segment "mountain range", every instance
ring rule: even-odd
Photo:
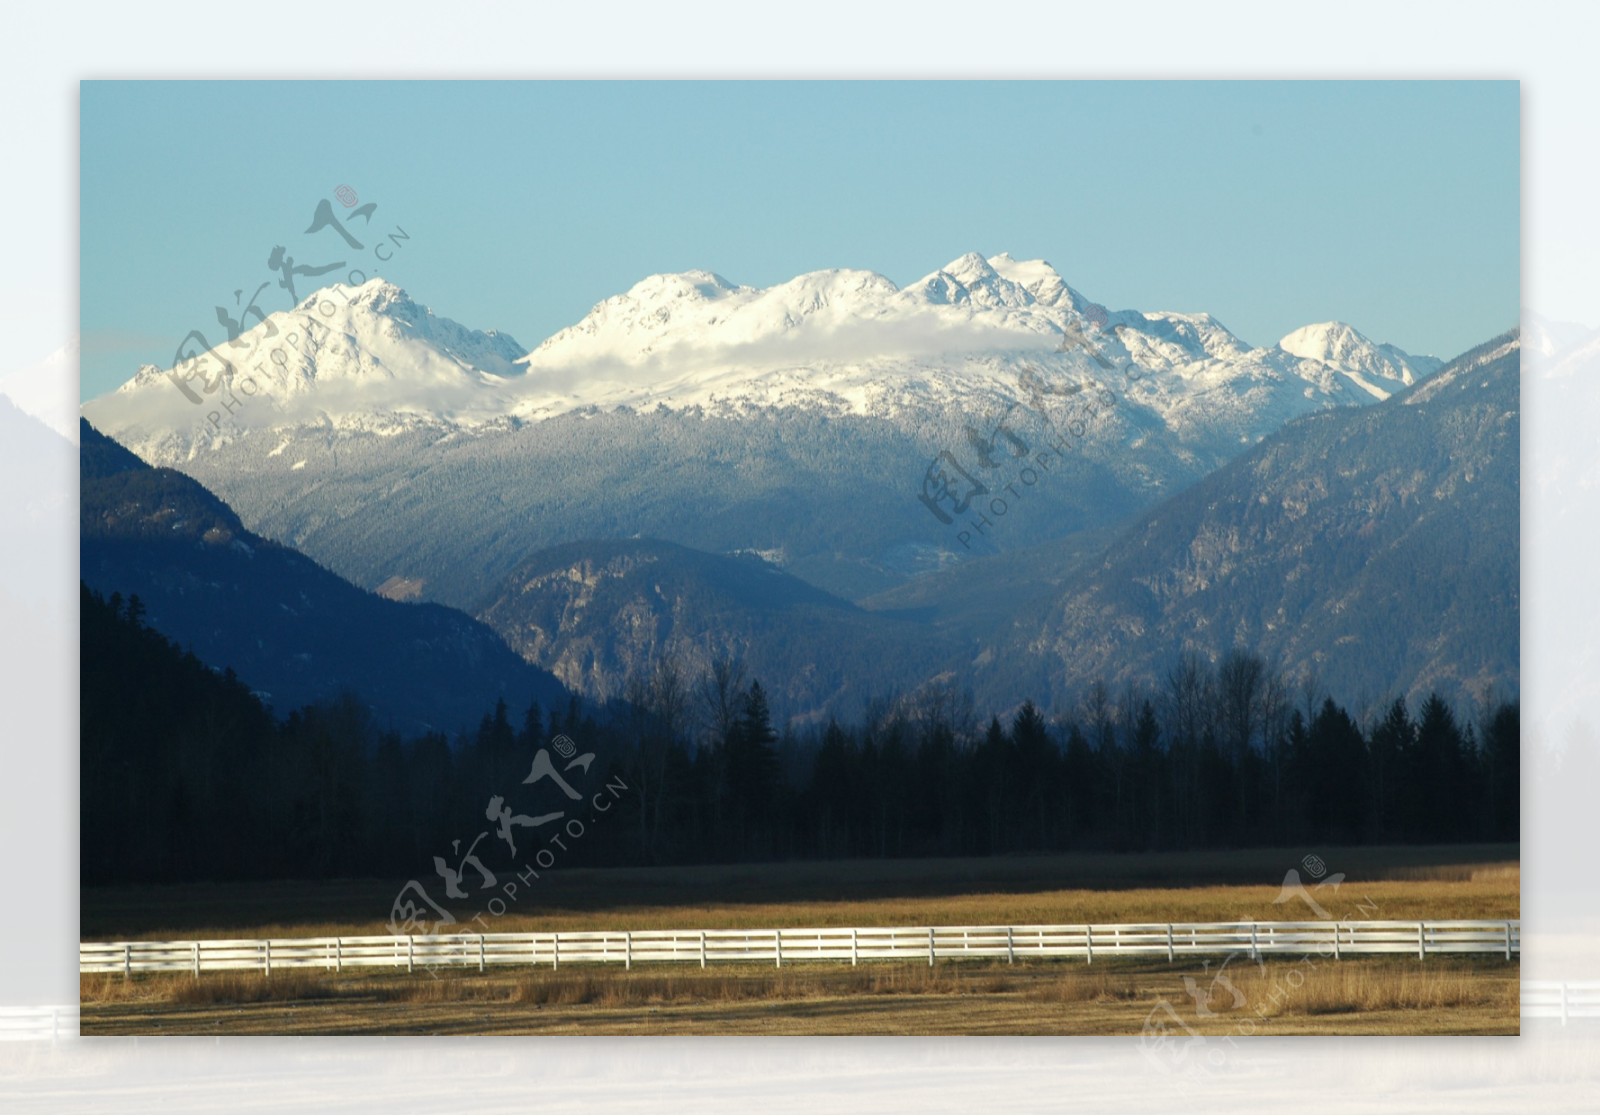
[[[1083,341],[1119,367],[1135,364],[1145,380],[1132,406],[1159,416],[1181,441],[1202,446],[1226,422],[1229,436],[1270,433],[1290,413],[1383,397],[1440,367],[1440,360],[1373,343],[1347,324],[1330,322],[1304,326],[1270,347],[1253,348],[1205,313],[1107,311],[1069,286],[1049,263],[969,253],[903,289],[875,272],[845,269],[812,272],[771,288],[740,287],[707,270],[650,276],[527,352],[505,333],[470,329],[437,315],[382,278],[316,291],[290,310],[274,313],[197,360],[182,362],[203,402],[197,408],[172,390],[171,371],[146,364],[116,392],[86,405],[87,418],[163,465],[267,426],[392,431],[410,426],[471,429],[594,409],[697,408],[739,416],[751,406],[804,406],[836,413],[891,417],[997,390],[1014,395],[1017,368],[1028,362],[1049,372],[1078,362],[1062,360],[1063,340]],[[268,404],[207,422],[214,401],[230,391],[243,398],[252,379]]]
[[[410,585],[420,597],[476,611],[529,553],[578,538],[654,537],[719,554],[751,549],[831,593],[855,600],[953,562],[1118,523],[1199,479],[1294,418],[1314,410],[1371,403],[1437,368],[1439,361],[1374,344],[1338,322],[1303,328],[1273,347],[1251,348],[1208,315],[1106,310],[1068,286],[1048,263],[968,254],[902,290],[875,272],[817,271],[765,290],[737,286],[707,271],[650,277],[522,356],[505,334],[470,330],[436,317],[385,281],[319,292],[241,333],[238,344],[185,364],[191,400],[154,366],[83,409],[92,422],[151,462],[183,469],[225,497],[257,531],[295,546],[361,586]],[[921,500],[942,453],[987,489],[1017,484],[1022,447],[1032,456],[1065,438],[1071,446],[1004,524],[968,530],[947,500],[939,510]],[[1086,418],[1076,405],[1093,393],[1112,402]]]
[[[761,290],[701,270],[646,278],[528,351],[503,332],[472,329],[437,316],[386,281],[324,289],[170,371],[148,366],[83,412],[126,447],[198,480],[238,510],[241,526],[295,548],[366,590],[457,607],[490,625],[522,656],[590,695],[615,695],[662,650],[681,651],[695,668],[729,648],[745,656],[787,715],[851,712],[870,695],[946,677],[969,681],[998,709],[1027,697],[1064,704],[1087,679],[1155,678],[1179,647],[1216,655],[1239,642],[1372,693],[1516,683],[1515,576],[1515,454],[1506,457],[1505,413],[1515,448],[1517,340],[1485,367],[1481,390],[1431,397],[1464,366],[1373,342],[1343,322],[1310,324],[1263,348],[1249,345],[1208,314],[1106,309],[1072,288],[1049,263],[970,253],[903,288],[868,270],[822,270]],[[1374,627],[1428,600],[1438,626],[1381,637]],[[1460,606],[1460,568],[1496,587],[1479,611]],[[1450,531],[1451,516],[1485,516],[1495,547]],[[1317,618],[1331,600],[1354,628]]]

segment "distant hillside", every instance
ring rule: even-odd
[[[675,655],[693,680],[722,654],[743,660],[748,677],[761,680],[779,716],[856,715],[869,696],[880,695],[891,685],[915,682],[935,672],[948,652],[940,636],[914,621],[864,611],[755,557],[713,555],[655,539],[568,543],[531,556],[504,581],[495,599],[480,613],[519,653],[549,670],[574,690],[605,697],[624,696],[629,678],[646,676],[658,656]]]
[[[297,552],[246,531],[230,507],[198,483],[171,469],[153,469],[84,422],[80,432],[80,525],[81,577],[92,590],[141,598],[148,623],[217,669],[230,667],[282,715],[303,704],[353,691],[373,709],[379,721],[407,731],[430,727],[450,732],[473,725],[502,698],[519,710],[535,698],[547,707],[566,700],[565,690],[547,673],[523,662],[483,624],[444,606],[395,603],[349,584]]]
[[[1101,561],[1082,567],[1039,616],[1022,614],[1010,621],[979,687],[979,698],[1032,691],[1062,702],[1093,681],[1158,680],[1179,652],[1188,648],[1214,658],[1237,644],[1297,672],[1314,668],[1324,688],[1364,701],[1435,691],[1459,701],[1490,685],[1504,698],[1519,688],[1519,339],[1510,333],[1471,351],[1407,391],[1369,408],[1323,412],[1302,418],[1236,461],[1157,507],[1109,548]]]
[[[1519,688],[1518,342],[1510,335],[1488,343],[1385,402],[1309,415],[1121,531],[1107,528],[931,571],[855,607],[753,558],[719,556],[655,540],[574,543],[538,552],[512,574],[480,615],[521,653],[585,694],[616,697],[665,650],[699,674],[713,654],[733,649],[769,689],[781,714],[854,716],[866,697],[909,692],[936,678],[973,686],[979,711],[1006,711],[1030,698],[1059,713],[1072,710],[1093,681],[1159,683],[1181,650],[1214,660],[1238,645],[1297,675],[1313,670],[1320,685],[1362,707],[1401,694],[1416,704],[1433,689],[1459,704],[1484,695],[1513,696]]]

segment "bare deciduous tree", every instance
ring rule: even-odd
[[[698,694],[704,728],[718,746],[727,741],[740,712],[739,705],[743,691],[746,668],[742,658],[730,652],[722,652],[713,656],[708,668],[702,675],[698,684]]]
[[[1224,655],[1217,671],[1217,688],[1219,703],[1219,718],[1224,740],[1234,759],[1238,760],[1251,749],[1261,711],[1261,693],[1265,672],[1264,660],[1254,654],[1235,648]]]

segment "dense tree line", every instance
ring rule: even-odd
[[[730,657],[691,677],[674,658],[660,659],[608,705],[514,711],[502,700],[470,734],[409,738],[378,730],[355,694],[275,719],[231,672],[216,673],[145,625],[139,601],[82,591],[82,873],[85,882],[332,877],[434,878],[435,857],[450,867],[475,854],[494,872],[522,864],[566,819],[586,822],[581,849],[566,862],[592,864],[758,861],[785,858],[997,854],[1071,849],[1154,850],[1291,844],[1516,840],[1519,826],[1519,710],[1515,703],[1489,703],[1465,718],[1435,697],[1413,712],[1399,699],[1363,724],[1307,678],[1294,686],[1252,653],[1234,651],[1215,664],[1185,655],[1156,689],[1091,687],[1072,714],[1050,720],[1029,703],[1008,718],[978,719],[969,695],[948,682],[872,703],[857,724],[775,727],[763,686]],[[619,788],[599,824],[590,803],[601,787]],[[559,778],[538,773],[541,749]]]
[[[646,821],[635,856],[665,860],[996,854],[1073,849],[1128,851],[1316,843],[1402,843],[1516,840],[1519,832],[1519,706],[1488,702],[1476,718],[1462,719],[1436,695],[1414,712],[1399,698],[1365,726],[1307,679],[1297,693],[1258,657],[1236,650],[1216,665],[1185,655],[1156,691],[1131,687],[1116,695],[1095,683],[1072,715],[1050,721],[1029,702],[1009,719],[974,723],[970,697],[946,683],[875,705],[860,724],[776,734],[768,722],[759,682],[742,689],[736,667],[723,662],[701,683],[704,709],[734,708],[734,715],[711,718],[699,736],[676,730],[683,718],[655,713],[683,705],[671,664],[658,664],[651,684],[635,687],[631,704],[641,724],[624,770],[654,775],[653,799],[641,798]]]

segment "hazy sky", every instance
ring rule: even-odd
[[[81,315],[83,399],[108,392],[146,362],[167,366],[190,329],[219,341],[216,306],[236,307],[267,282],[256,303],[268,312],[290,305],[266,261],[277,245],[303,266],[344,262],[341,271],[297,281],[300,296],[354,268],[395,280],[421,302],[472,327],[506,330],[529,348],[649,273],[704,268],[758,287],[831,266],[875,269],[902,286],[969,251],[1050,260],[1073,286],[1113,308],[1209,311],[1248,342],[1265,345],[1305,323],[1337,318],[1410,351],[1448,357],[1516,323],[1519,305],[1519,88],[1516,82],[918,82],[768,83],[85,82],[81,95]],[[354,249],[331,228],[306,233],[322,199],[363,247]],[[397,226],[409,236],[380,264],[373,248]],[[334,197],[341,184],[356,192],[355,208]]]

